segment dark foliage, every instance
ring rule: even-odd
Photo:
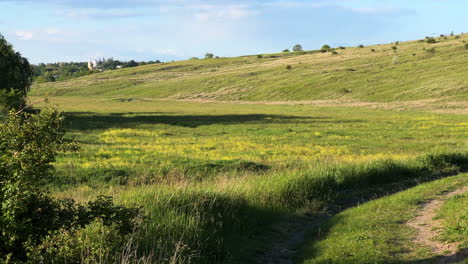
[[[20,52],[15,52],[12,45],[7,42],[4,37],[0,33],[0,108],[5,111],[14,108],[18,109],[24,106],[25,97],[30,88],[33,76],[33,72],[27,59],[21,56]]]

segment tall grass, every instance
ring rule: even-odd
[[[117,197],[121,202],[129,204],[135,203],[145,205],[147,216],[146,224],[136,236],[136,240],[139,256],[152,256],[162,263],[174,263],[174,259],[183,263],[235,263],[252,261],[257,251],[266,246],[263,242],[256,240],[256,235],[265,231],[269,226],[285,217],[294,215],[299,209],[316,210],[342,202],[342,199],[349,199],[350,195],[341,195],[352,191],[357,196],[370,189],[388,184],[408,182],[413,184],[436,177],[455,173],[468,169],[468,153],[438,153],[404,161],[381,160],[368,163],[321,167],[313,170],[291,173],[280,173],[266,177],[260,176],[239,180],[228,187],[218,188],[211,186],[149,186],[134,188],[118,193]]]

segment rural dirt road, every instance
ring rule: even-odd
[[[468,252],[459,252],[458,245],[457,243],[445,243],[438,241],[435,239],[439,234],[442,225],[440,221],[434,220],[438,210],[441,208],[444,202],[451,197],[468,191],[468,187],[464,187],[448,193],[446,193],[437,199],[432,200],[424,204],[417,217],[416,217],[407,223],[409,226],[417,230],[417,234],[413,241],[416,243],[426,245],[432,249],[433,253],[440,256],[435,263],[438,264],[449,264],[461,261],[468,257]]]

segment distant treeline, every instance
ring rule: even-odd
[[[114,60],[111,58],[109,59],[104,59],[99,61],[98,66],[93,69],[92,71],[88,69],[88,62],[68,62],[46,63],[41,63],[37,65],[32,65],[34,72],[34,77],[36,82],[39,83],[59,81],[81,76],[83,76],[102,71],[113,70],[120,68],[126,68],[139,66],[143,65],[161,63],[160,60],[144,62],[146,61],[138,62],[132,60],[128,61],[124,61]]]

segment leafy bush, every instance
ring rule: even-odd
[[[425,50],[427,51],[425,52],[433,54],[436,53],[436,49],[437,48],[433,47]]]
[[[286,69],[289,70],[293,69],[292,68],[292,66],[290,65],[286,65]]]
[[[263,58],[263,55],[257,55],[257,58]]]
[[[331,52],[332,55],[338,55],[339,53],[337,51],[333,50]]]
[[[464,46],[465,49],[468,49],[468,44],[467,42]]]
[[[206,53],[205,55],[205,59],[209,59],[214,58],[214,54],[212,53]]]
[[[299,44],[297,44],[293,47],[293,51],[298,52],[299,51],[303,51],[303,47]]]
[[[24,107],[26,95],[30,88],[33,77],[33,71],[27,59],[21,56],[20,52],[15,52],[12,45],[7,42],[0,33],[0,102],[0,111],[7,111],[14,108],[17,109]]]
[[[331,50],[331,47],[328,45],[323,45],[320,50],[322,52],[327,52]]]
[[[359,45],[358,48],[364,48],[364,45]]]
[[[437,42],[435,38],[431,37],[426,37],[426,43],[433,44]]]
[[[32,245],[28,250],[28,255],[30,263],[55,263],[59,264],[76,263],[112,263],[113,256],[118,252],[120,247],[122,247],[125,241],[125,237],[120,234],[116,225],[106,226],[102,220],[96,220],[84,228],[78,229],[62,229],[50,235],[46,236],[44,240],[38,245]]]
[[[36,114],[21,113],[17,114],[13,113],[9,114],[0,126],[0,234],[0,263],[7,262],[27,262],[29,257],[35,251],[34,247],[39,246],[46,241],[48,236],[55,236],[64,229],[77,231],[99,219],[107,227],[114,226],[121,236],[131,233],[137,225],[141,209],[135,208],[127,208],[114,205],[110,197],[101,197],[85,205],[77,205],[73,200],[56,200],[48,196],[44,186],[52,176],[53,172],[52,164],[58,152],[76,149],[74,144],[66,143],[64,139],[64,130],[62,126],[62,114],[54,110],[47,110]]]
[[[285,49],[281,52],[290,52],[290,50],[289,49]]]
[[[371,50],[371,52],[375,52],[376,51],[373,47]]]

